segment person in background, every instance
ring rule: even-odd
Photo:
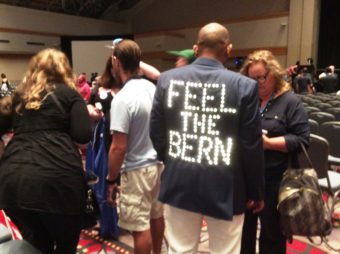
[[[298,75],[294,78],[293,83],[293,87],[295,92],[301,94],[313,94],[314,92],[313,84],[311,78],[307,75],[308,71],[306,67],[304,67],[299,71]]]
[[[88,105],[87,105],[91,119],[97,122],[104,116],[109,124],[110,120],[110,114],[111,102],[115,95],[119,92],[122,87],[122,83],[115,80],[114,76],[111,55],[107,60],[103,74],[97,79],[98,86],[94,86],[90,97]],[[139,74],[153,81],[157,81],[160,74],[158,69],[140,60]],[[108,125],[105,132],[108,138],[105,137],[107,150],[109,150],[111,144],[111,140],[110,129]]]
[[[187,65],[191,63],[196,59],[195,54],[193,49],[183,49],[185,50],[177,51],[167,51],[168,54],[173,55],[177,57],[177,59],[175,63],[176,68],[181,67]]]
[[[155,91],[155,85],[149,81],[138,76],[141,56],[141,51],[138,45],[133,41],[124,39],[118,42],[114,45],[112,58],[114,77],[117,82],[122,82],[123,87],[113,100],[111,106],[111,119],[110,128],[112,132],[112,142],[109,154],[109,172],[107,178],[108,188],[107,200],[109,204],[114,204],[115,195],[117,188],[116,179],[121,171],[120,214],[119,223],[120,227],[133,232],[134,248],[136,254],[148,254],[152,251],[156,254],[160,254],[162,244],[164,229],[164,225],[162,204],[157,200],[159,191],[160,177],[163,167],[156,158],[156,153],[152,146],[149,134],[149,122],[153,96]]]
[[[92,74],[91,72],[91,75],[89,83],[89,84],[91,88],[95,80],[98,75],[98,73],[97,72],[93,72]]]
[[[77,85],[79,89],[80,94],[87,103],[89,99],[91,94],[91,89],[87,81],[86,75],[87,74],[83,73],[78,77],[77,81]]]
[[[320,79],[321,79],[327,75],[327,73],[331,74],[335,74],[335,66],[333,65],[329,65],[331,66],[326,67],[324,71],[325,72],[323,72],[317,77]]]
[[[93,183],[93,188],[96,194],[97,200],[99,204],[100,212],[99,232],[100,236],[106,239],[118,239],[119,231],[117,223],[118,219],[117,208],[107,204],[106,199],[106,185],[105,178],[108,172],[108,152],[111,144],[110,121],[110,110],[112,100],[122,87],[121,83],[116,82],[112,74],[112,64],[111,57],[109,57],[106,62],[104,71],[98,81],[98,86],[94,86],[87,106],[93,125],[93,135],[91,141],[86,150],[86,174],[90,182]]]
[[[160,72],[158,69],[151,65],[146,63],[147,62],[140,61],[139,65],[139,69],[137,74],[142,77],[154,83],[156,83],[158,78],[160,74]],[[122,41],[124,39],[122,38],[117,38],[112,41],[112,45],[108,45],[105,47],[112,49],[114,49],[115,45]]]
[[[98,122],[104,115],[109,123],[110,120],[110,114],[111,102],[114,97],[119,91],[122,87],[122,84],[115,81],[112,72],[112,65],[111,56],[107,59],[104,71],[97,81],[99,86],[94,86],[87,106],[88,108],[91,119]],[[109,128],[108,126],[106,132],[108,136],[107,140],[107,148],[109,149],[111,141]]]
[[[150,129],[150,136],[159,160],[164,161],[165,167],[162,177],[159,200],[165,204],[165,233],[169,246],[169,253],[197,253],[203,215],[207,223],[209,236],[209,245],[211,253],[239,254],[244,216],[247,201],[253,209],[259,212],[263,207],[264,170],[260,118],[257,108],[258,96],[256,82],[237,73],[226,70],[224,66],[231,52],[232,47],[228,30],[218,23],[210,23],[199,30],[197,43],[194,48],[197,59],[191,64],[162,73],[158,80],[151,114]]]
[[[256,81],[260,97],[258,109],[261,115],[262,125],[264,132],[262,136],[265,159],[265,206],[263,210],[259,212],[252,210],[250,202],[248,205],[248,210],[245,215],[245,220],[243,230],[241,254],[256,254],[256,237],[258,216],[260,219],[261,225],[260,229],[259,250],[260,254],[286,254],[286,240],[281,231],[279,221],[279,215],[277,210],[279,186],[283,176],[284,171],[288,168],[288,159],[292,158],[293,168],[297,163],[297,155],[300,150],[300,143],[308,147],[309,142],[309,134],[308,117],[301,102],[290,89],[290,85],[283,79],[285,72],[271,52],[266,50],[260,50],[252,53],[248,56],[240,72]]]
[[[89,142],[91,136],[90,119],[85,103],[78,91],[69,62],[65,54],[56,49],[45,49],[37,54],[30,60],[28,69],[22,81],[15,90],[13,97],[9,97],[0,103],[0,136],[13,128],[14,135],[6,148],[0,162],[0,208],[4,210],[18,227],[24,239],[46,254],[74,254],[78,243],[86,204],[87,187],[80,154],[77,146]]]
[[[328,66],[325,71],[325,75],[322,75],[320,74],[321,77],[319,79],[318,84],[322,92],[327,93],[331,93],[339,91],[338,76],[334,71],[334,66]]]
[[[1,73],[1,80],[2,78],[1,82],[2,86],[4,84],[9,85],[9,83],[7,77],[4,73]]]
[[[0,92],[0,99],[1,99],[6,96],[11,95],[13,89],[12,89],[6,76],[4,73],[1,73],[1,77]]]

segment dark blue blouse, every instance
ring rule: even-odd
[[[268,137],[275,137],[284,136],[289,153],[271,150],[265,150],[265,157],[266,181],[267,183],[274,182],[279,182],[282,178],[283,172],[288,168],[288,155],[292,155],[293,166],[297,166],[297,155],[300,150],[299,142],[301,142],[307,147],[309,143],[309,136],[310,132],[308,122],[308,116],[299,98],[291,91],[287,91],[278,97],[270,101],[261,115],[262,119],[262,128],[268,131]]]

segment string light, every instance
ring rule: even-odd
[[[182,110],[180,111],[181,121],[181,130],[169,130],[169,144],[168,155],[174,158],[179,158],[184,161],[195,163],[206,163],[209,165],[218,165],[222,163],[226,165],[230,165],[233,145],[233,137],[220,137],[220,131],[216,129],[224,114],[237,114],[237,108],[227,106],[227,88],[225,84],[211,83],[203,83],[189,81],[185,82],[181,80],[170,80],[167,98],[167,104],[168,108],[172,108],[175,100],[177,105],[181,106]]]
[[[176,158],[180,158],[181,160],[194,163],[194,162],[201,163],[206,162],[210,165],[219,165],[222,163],[226,165],[230,165],[231,161],[231,155],[233,144],[233,139],[229,137],[225,139],[225,143],[218,137],[200,136],[192,134],[181,133],[177,131],[172,130],[170,131],[169,150],[169,156]]]

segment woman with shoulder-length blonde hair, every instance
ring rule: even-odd
[[[240,73],[244,74],[244,75],[248,76],[248,72],[250,67],[257,63],[257,64],[262,63],[264,68],[266,69],[267,74],[269,74],[270,73],[273,77],[275,81],[275,86],[274,90],[278,93],[282,93],[288,90],[291,90],[291,87],[289,83],[285,81],[284,77],[286,73],[285,74],[285,70],[283,70],[275,56],[270,51],[266,50],[259,50],[257,51],[252,52],[254,53],[249,54],[242,67],[240,71]]]
[[[85,210],[86,184],[81,158],[76,144],[85,144],[90,140],[91,132],[89,116],[85,103],[77,90],[73,73],[68,60],[64,53],[56,49],[45,49],[32,58],[25,76],[15,91],[12,98],[0,105],[0,136],[12,129],[14,134],[12,139],[6,147],[0,162],[0,209],[4,209],[18,227],[24,238],[43,253],[64,254],[75,254],[82,223],[82,215]]]
[[[284,172],[288,167],[288,158],[292,158],[293,166],[297,161],[297,154],[300,149],[300,144],[309,145],[309,135],[308,116],[300,100],[292,92],[289,85],[284,79],[284,71],[273,54],[267,50],[260,50],[252,53],[247,57],[241,70],[241,73],[258,82],[258,90],[260,99],[259,104],[259,109],[262,120],[263,136],[262,135],[265,163],[265,206],[263,210],[258,213],[254,210],[254,204],[248,201],[243,230],[241,249],[242,254],[256,254],[256,241],[257,221],[259,216],[261,224],[259,244],[259,253],[264,254],[268,253],[282,254],[286,254],[286,240],[281,231],[279,221],[279,215],[277,210],[279,186]]]

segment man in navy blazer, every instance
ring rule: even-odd
[[[234,72],[229,71],[223,68],[232,49],[228,29],[217,23],[210,23],[199,31],[197,44],[193,46],[197,58],[192,64],[165,72],[159,77],[151,114],[150,135],[159,158],[166,165],[161,180],[160,200],[165,204],[166,235],[169,243],[169,253],[196,253],[198,248],[201,223],[203,215],[207,221],[211,253],[239,253],[245,207],[257,212],[263,209],[264,175],[264,166],[260,117],[258,109],[259,98],[255,81]]]

